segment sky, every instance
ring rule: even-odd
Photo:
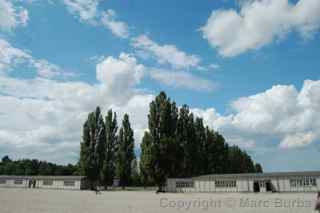
[[[261,163],[265,171],[289,171],[320,170],[320,35],[320,0],[205,0],[196,2],[192,0],[164,0],[160,1],[138,0],[0,0],[0,156],[8,155],[14,159],[35,158],[64,164],[78,162],[82,126],[89,112],[100,106],[104,113],[111,108],[118,113],[119,122],[124,113],[128,113],[134,130],[137,154],[144,131],[148,128],[147,121],[148,105],[159,92],[163,91],[180,106],[187,103],[194,114],[203,118],[206,125],[223,134],[227,142],[239,146],[247,151],[255,161]]]

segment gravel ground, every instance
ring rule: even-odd
[[[126,213],[130,212],[139,213],[149,213],[166,212],[170,213],[177,212],[214,212],[225,213],[229,212],[246,213],[250,212],[259,213],[275,212],[300,213],[315,212],[314,209],[316,194],[308,193],[273,194],[233,193],[222,193],[214,194],[200,193],[176,194],[172,193],[162,194],[156,194],[150,191],[121,191],[103,192],[97,195],[93,192],[89,191],[63,191],[53,190],[0,188],[0,213],[101,213]]]

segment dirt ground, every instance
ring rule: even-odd
[[[225,213],[229,212],[246,213],[250,212],[259,213],[275,212],[280,213],[284,212],[291,213],[302,213],[315,212],[314,209],[316,194],[310,193],[300,193],[280,194],[276,193],[272,194],[234,193],[217,193],[213,194],[203,193],[191,193],[181,194],[175,193],[157,194],[151,191],[116,191],[102,192],[99,194],[89,191],[75,191],[53,190],[31,189],[0,188],[0,212],[3,213],[126,213],[130,212],[139,213],[153,213],[162,212],[166,213],[181,212],[214,212]]]

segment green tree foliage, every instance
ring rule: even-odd
[[[255,165],[252,160],[250,156],[244,151],[242,150],[237,146],[231,146],[229,149],[229,173],[248,173],[255,172]]]
[[[168,176],[172,175],[174,168],[176,168],[178,164],[178,160],[175,156],[178,145],[176,138],[177,120],[178,119],[177,110],[175,103],[171,103],[170,99],[166,95],[163,91],[155,99],[155,100],[150,103],[150,107],[148,117],[148,122],[149,130],[152,140],[151,151],[154,158],[152,163],[153,171],[151,175],[152,178],[159,187],[159,190],[162,190],[162,186],[164,185],[165,181]]]
[[[198,165],[198,169],[197,174],[207,174],[208,170],[208,160],[207,155],[206,153],[208,152],[207,147],[208,147],[207,144],[206,129],[203,123],[203,119],[197,117],[195,120],[195,131],[197,143],[197,148],[196,150],[198,157],[197,161],[199,166]]]
[[[141,180],[144,185],[145,186],[150,185],[153,183],[152,174],[154,173],[153,162],[155,161],[155,157],[152,153],[152,138],[149,132],[145,132],[142,141],[141,146],[140,165],[140,174]]]
[[[94,188],[94,185],[100,183],[100,173],[103,164],[105,152],[105,127],[102,115],[99,107],[97,107],[95,111],[89,114],[87,119],[83,127],[83,140],[81,143],[80,157],[80,161],[81,173],[87,177],[91,184],[91,188]]]
[[[119,132],[119,146],[117,150],[116,172],[116,174],[120,179],[120,185],[124,188],[130,183],[132,175],[132,170],[133,162],[135,158],[134,149],[134,134],[130,124],[129,117],[126,113],[123,118],[122,125]]]
[[[206,143],[205,147],[206,147],[205,155],[204,157],[206,158],[207,166],[206,170],[204,170],[206,174],[216,173],[217,174],[226,172],[229,165],[227,165],[228,157],[228,145],[229,144],[225,143],[225,139],[219,133],[215,132],[207,127],[206,128]]]
[[[49,163],[45,161],[40,161],[35,159],[29,160],[31,159],[24,159],[13,161],[7,156],[5,156],[0,163],[0,175],[53,175],[51,176],[58,175],[77,175],[77,169],[78,169],[76,165],[75,166],[70,164],[66,165],[59,165],[51,163]]]
[[[103,164],[102,175],[102,179],[105,186],[110,185],[112,185],[115,174],[116,155],[117,147],[117,132],[118,128],[117,121],[116,113],[113,113],[112,110],[109,110],[105,119],[106,137],[105,158]]]
[[[8,155],[4,156],[2,159],[2,163],[7,163],[12,161],[9,157]]]
[[[255,172],[258,173],[263,173],[263,170],[261,164],[257,163],[256,165],[255,163]]]
[[[194,162],[200,162],[200,152],[201,142],[197,141],[197,137],[196,126],[194,122],[194,117],[192,113],[190,113],[188,105],[184,105],[180,108],[179,115],[177,126],[177,142],[179,145],[179,150],[183,152],[177,155],[182,159],[178,161],[182,164],[180,165],[181,172],[179,176],[185,177],[189,177],[195,174],[199,173],[199,169],[200,169],[198,165],[194,164]]]

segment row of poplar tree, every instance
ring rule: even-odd
[[[116,113],[109,110],[104,120],[100,109],[98,106],[95,111],[89,114],[88,117],[83,126],[82,140],[80,150],[80,157],[79,166],[80,174],[85,175],[90,182],[90,186],[93,190],[97,185],[102,185],[106,187],[113,184],[113,180],[115,177],[119,177],[120,185],[124,187],[131,184],[132,177],[137,170],[136,161],[134,150],[134,134],[129,121],[129,116],[125,114],[122,121],[122,126],[118,132],[118,129]]]
[[[130,184],[133,176],[138,175],[143,185],[156,185],[162,190],[167,177],[182,178],[206,174],[235,173],[262,172],[262,168],[260,164],[255,164],[249,155],[237,146],[229,146],[222,135],[215,131],[204,125],[202,118],[195,117],[186,104],[178,108],[175,102],[168,98],[163,91],[149,104],[148,123],[148,131],[145,132],[140,147],[141,152],[138,170],[135,156],[133,131],[130,125],[129,116],[125,114],[122,121],[122,125],[119,131],[118,130],[116,114],[110,110],[105,118],[102,117],[99,106],[95,112],[89,114],[83,128],[83,140],[81,144],[80,159],[79,165],[81,174],[85,175],[93,183],[107,186],[112,184],[114,177],[120,178],[120,185],[123,187]]]

